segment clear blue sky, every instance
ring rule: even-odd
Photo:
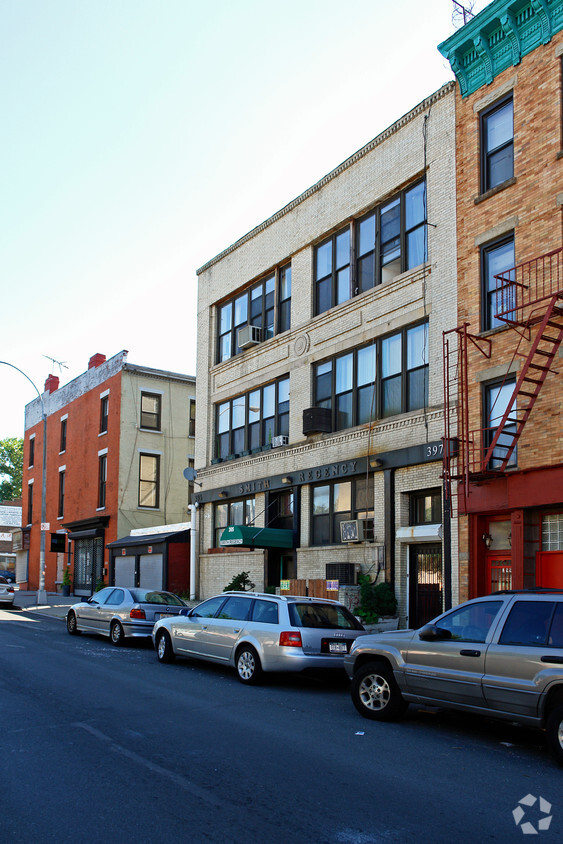
[[[108,357],[126,348],[132,363],[195,374],[196,268],[290,201],[453,76],[435,46],[453,31],[451,0],[347,0],[313,0],[196,2],[187,0],[0,0],[0,83],[1,99],[0,270],[2,282],[2,325],[0,357],[23,369],[41,390],[51,370],[65,383],[85,370],[90,356],[99,351]],[[30,384],[14,370],[0,366],[2,393],[0,437],[23,436],[24,405],[36,396]],[[67,363],[61,373],[44,355]]]

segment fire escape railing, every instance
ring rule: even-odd
[[[444,474],[446,494],[453,493],[452,481],[456,480],[460,496],[459,511],[464,513],[471,476],[500,474],[512,464],[517,443],[554,361],[563,339],[563,249],[561,248],[524,263],[496,276],[496,317],[519,334],[520,338],[507,369],[507,377],[512,378],[513,363],[517,357],[525,357],[514,388],[498,425],[492,428],[469,429],[469,397],[468,347],[469,341],[487,358],[491,358],[491,340],[470,334],[467,323],[443,334],[445,432],[444,441]],[[528,352],[520,351],[523,340],[530,341]]]

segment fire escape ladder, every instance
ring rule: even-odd
[[[561,294],[556,294],[550,298],[548,306],[542,318],[536,335],[516,383],[514,390],[505,410],[504,414],[484,455],[481,469],[486,472],[494,456],[495,460],[495,471],[505,471],[519,439],[533,408],[546,378],[551,369],[555,357],[563,339],[563,323],[557,322],[555,318],[563,316],[563,308],[557,304]],[[517,424],[514,431],[504,429],[509,421]],[[529,325],[537,324],[538,318],[530,315]],[[505,455],[501,457],[494,450],[501,448]],[[504,444],[506,437],[511,437],[510,444]]]

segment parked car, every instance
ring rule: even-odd
[[[186,609],[186,603],[175,594],[164,591],[109,586],[102,589],[87,600],[74,604],[68,611],[66,620],[68,633],[74,635],[82,632],[95,633],[108,636],[114,645],[121,645],[125,637],[150,637],[155,622],[164,617],[177,615],[182,609]]]
[[[3,577],[9,582],[15,583],[15,572],[12,570],[0,570],[0,577]]]
[[[345,668],[352,680],[351,693],[354,705],[363,717],[384,721],[398,717],[411,702],[461,710],[500,718],[546,730],[548,744],[563,765],[563,591],[533,590],[529,591],[504,591],[469,601],[441,615],[420,629],[370,635],[356,641],[345,659]]]
[[[165,663],[172,661],[178,655],[229,665],[235,668],[241,682],[249,684],[257,682],[263,672],[301,671],[312,668],[327,669],[342,668],[344,657],[357,637],[366,633],[363,627],[345,607],[336,601],[294,596],[278,596],[270,594],[230,591],[211,598],[180,616],[157,621],[152,636],[159,661]]]
[[[15,592],[19,587],[16,586],[4,576],[0,575],[0,604],[12,605],[14,601]]]

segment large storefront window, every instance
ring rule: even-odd
[[[366,520],[366,538],[373,540],[373,477],[367,478],[362,477],[349,481],[318,485],[312,488],[312,545],[318,545],[337,544],[341,542],[340,525],[342,521],[360,519]]]
[[[249,525],[253,523],[256,517],[255,502],[254,497],[223,503],[216,503],[214,509],[214,547],[220,547],[220,539],[226,527],[234,525]]]

